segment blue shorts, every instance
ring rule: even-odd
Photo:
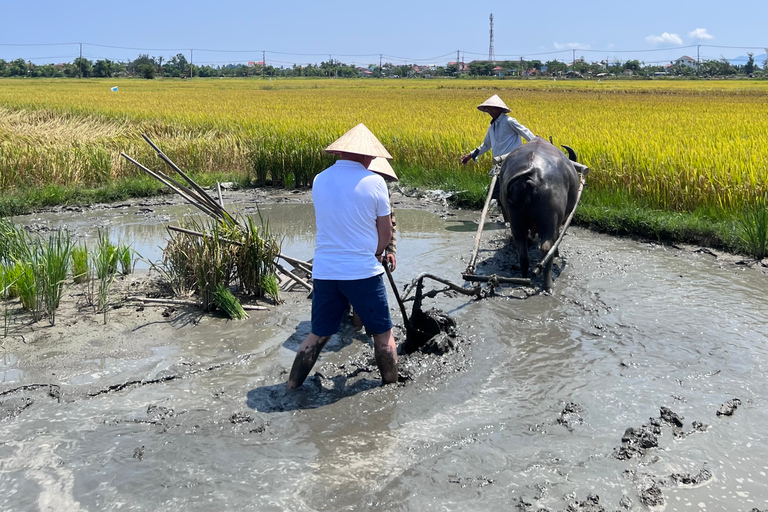
[[[313,280],[312,321],[312,333],[318,336],[331,336],[339,331],[342,318],[348,312],[348,308],[351,304],[363,323],[368,333],[373,335],[385,333],[390,330],[392,326],[384,283],[381,275],[358,280]]]

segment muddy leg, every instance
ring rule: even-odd
[[[397,359],[397,353],[392,328],[385,333],[374,335],[374,341],[375,359],[382,377],[383,384],[389,384],[398,382]]]
[[[550,259],[546,265],[544,269],[545,284],[544,288],[548,291],[552,289],[553,285],[552,274],[553,263],[553,259]]]
[[[323,347],[331,337],[329,336],[318,336],[310,333],[302,343],[298,350],[292,366],[288,381],[286,385],[288,389],[293,389],[302,385],[315,363]]]
[[[512,231],[512,232],[518,255],[519,264],[521,271],[522,277],[528,277],[529,264],[527,232],[523,232],[523,230]]]

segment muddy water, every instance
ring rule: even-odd
[[[0,418],[0,510],[256,510],[260,511],[307,510],[563,510],[578,503],[645,511],[644,499],[658,510],[768,510],[768,442],[766,315],[764,307],[768,278],[756,270],[720,263],[709,255],[602,236],[573,228],[564,244],[554,294],[530,295],[512,288],[499,288],[497,296],[479,302],[441,296],[426,303],[451,313],[459,325],[463,345],[457,353],[417,361],[427,370],[403,386],[379,387],[375,371],[354,378],[343,369],[363,366],[371,353],[368,338],[347,328],[330,342],[304,389],[289,394],[282,388],[297,346],[309,329],[309,301],[295,296],[283,307],[237,324],[206,316],[199,324],[184,323],[142,357],[94,360],[88,372],[50,375],[43,364],[29,369],[11,352],[1,359],[2,390],[29,384],[53,383],[61,387],[30,389],[0,396],[7,417]],[[394,278],[401,284],[426,270],[458,281],[473,243],[475,213],[443,218],[427,211],[398,210],[399,259]],[[284,253],[309,258],[314,240],[310,205],[290,204],[261,208],[275,230],[286,231]],[[656,442],[625,460],[618,456],[625,430],[649,425],[665,406],[682,418],[682,428],[658,421]],[[513,259],[500,226],[489,224],[479,272],[501,271]],[[146,248],[159,246],[165,229],[146,220],[121,235],[133,242],[141,232]],[[716,415],[722,405],[737,397],[741,403],[731,416]],[[143,378],[147,383],[109,391],[109,386]],[[692,482],[704,469],[711,477]],[[391,299],[393,320],[401,321]]]

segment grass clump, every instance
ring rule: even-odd
[[[197,236],[173,232],[163,254],[163,263],[155,266],[170,284],[175,294],[180,295],[195,293],[199,296],[204,310],[211,311],[217,307],[216,294],[219,286],[226,288],[234,284],[244,293],[257,297],[268,295],[279,301],[279,291],[276,285],[275,263],[280,250],[280,243],[270,232],[268,224],[262,217],[260,227],[248,217],[243,228],[208,219],[199,222],[195,221],[188,222],[185,228],[203,235]]]
[[[133,269],[133,251],[126,245],[121,244],[117,246],[116,252],[116,256],[120,269],[120,274],[127,275],[131,273]]]
[[[73,279],[75,283],[80,284],[85,282],[91,279],[91,267],[87,247],[84,243],[73,247],[72,250],[72,269]]]
[[[740,239],[748,254],[758,259],[763,259],[768,253],[768,194],[756,198],[753,202],[745,207],[739,219],[739,233]]]

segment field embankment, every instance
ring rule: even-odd
[[[512,114],[535,133],[574,148],[582,161],[592,168],[579,221],[610,231],[707,242],[735,248],[731,233],[737,213],[768,190],[768,101],[768,81],[659,81],[335,80],[76,80],[4,80],[0,89],[0,211],[6,214],[54,203],[113,199],[155,193],[159,187],[118,156],[121,150],[151,167],[161,164],[139,135],[146,132],[178,164],[204,182],[221,178],[253,185],[305,186],[332,160],[322,149],[351,126],[363,121],[394,155],[393,164],[405,185],[460,191],[459,200],[468,205],[482,204],[491,157],[485,155],[477,165],[460,166],[459,156],[481,143],[489,118],[474,108],[491,94],[498,93],[512,109]]]

